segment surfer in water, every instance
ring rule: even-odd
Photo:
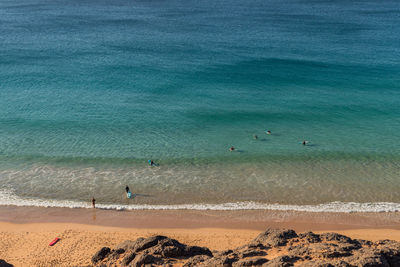
[[[255,135],[252,137],[256,140],[259,138],[257,137],[259,136]]]
[[[308,141],[305,141],[305,140],[301,143],[305,146],[306,145]]]
[[[229,149],[229,151],[233,152],[235,149],[232,145]]]
[[[131,194],[133,193],[131,192],[129,187],[128,184],[125,188],[126,194],[126,196],[128,199],[135,198],[135,194]]]
[[[271,131],[269,130],[266,131],[267,134],[271,134]]]

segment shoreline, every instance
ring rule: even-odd
[[[70,223],[127,228],[185,228],[189,229],[198,228],[217,228],[257,230],[262,231],[269,227],[282,228],[289,228],[299,231],[309,231],[363,229],[391,229],[400,230],[400,212],[363,213],[321,212],[286,211],[264,210],[236,210],[232,211],[196,210],[144,210],[126,211],[78,208],[55,208],[33,207],[0,206],[0,222],[5,222],[18,224],[41,223]]]

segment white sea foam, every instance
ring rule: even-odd
[[[168,205],[150,205],[144,204],[140,205],[106,204],[96,204],[96,207],[101,209],[116,210],[266,210],[289,211],[320,212],[342,212],[346,213],[357,212],[396,212],[400,211],[400,203],[383,202],[367,203],[345,202],[335,202],[313,205],[294,205],[272,204],[253,202],[236,202],[234,203],[210,204],[190,204]],[[31,198],[22,198],[14,194],[10,191],[4,190],[0,190],[0,205],[5,206],[5,205],[31,207],[51,207],[74,208],[91,208],[91,204],[87,202],[74,201],[68,200],[35,199]]]

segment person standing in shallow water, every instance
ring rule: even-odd
[[[125,189],[127,194],[128,192],[129,194],[130,190],[129,185],[128,187],[127,185]]]
[[[94,197],[92,197],[92,207],[95,208],[95,201],[96,201]]]

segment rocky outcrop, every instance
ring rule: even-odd
[[[256,237],[249,245],[251,247],[261,247],[268,248],[272,247],[283,246],[287,244],[288,240],[289,240],[298,236],[294,230],[286,230],[268,229],[268,230]]]
[[[102,248],[93,256],[92,261],[96,266],[141,266],[172,265],[177,262],[187,261],[187,266],[193,266],[204,261],[213,256],[210,249],[196,246],[190,246],[183,244],[176,240],[163,236],[153,236],[148,238],[139,238],[134,241],[127,240],[117,245],[115,249],[107,248]]]
[[[248,266],[281,267],[299,266],[304,267],[360,267],[374,266],[391,267],[400,266],[400,242],[385,240],[374,242],[362,240],[357,240],[335,233],[316,234],[311,232],[297,234],[294,230],[268,229],[246,245],[231,250],[211,252],[208,248],[185,245],[176,240],[163,236],[154,236],[147,238],[139,238],[134,241],[125,241],[113,248],[102,248],[92,258],[93,264],[97,266],[179,266],[189,267],[196,266],[202,267],[215,266],[230,266],[237,267]]]
[[[102,248],[97,252],[96,253],[92,258],[92,262],[95,263],[96,263],[102,260],[109,254],[110,254],[111,250],[111,249],[107,247],[104,247]]]
[[[8,263],[4,260],[0,259],[0,267],[13,267],[13,265]]]

